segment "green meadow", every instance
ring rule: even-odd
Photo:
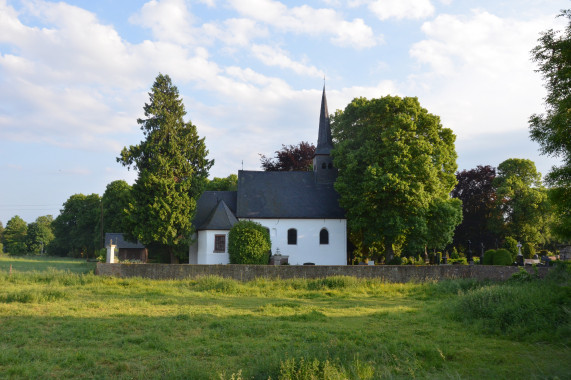
[[[338,277],[310,280],[257,280],[245,283],[218,277],[165,281],[136,278],[124,279],[94,276],[93,264],[78,260],[45,258],[17,258],[0,256],[0,378],[249,379],[563,379],[571,377],[571,287],[569,267],[556,268],[546,281],[523,275],[502,284],[468,280],[418,284],[391,284],[380,281]]]

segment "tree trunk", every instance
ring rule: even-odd
[[[173,264],[179,264],[179,258],[174,253],[174,251],[172,247],[169,247],[168,249],[170,256],[170,263]]]

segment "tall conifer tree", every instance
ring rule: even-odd
[[[145,119],[137,119],[145,138],[140,144],[123,149],[117,160],[124,165],[138,171],[138,177],[132,189],[132,201],[129,206],[128,217],[133,237],[145,244],[162,246],[169,252],[172,262],[176,262],[187,254],[190,237],[193,231],[191,223],[196,207],[196,203],[207,181],[208,172],[215,161],[207,159],[208,152],[203,138],[199,138],[195,124],[183,120],[186,112],[177,88],[172,83],[168,75],[159,74],[149,94],[150,102],[145,104],[144,111]]]

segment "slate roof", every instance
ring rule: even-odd
[[[140,242],[135,243],[127,241],[124,237],[122,233],[105,233],[105,247],[108,247],[111,239],[113,240],[113,244],[117,246],[117,248],[122,249],[126,248],[127,249],[143,249],[146,247]]]
[[[237,220],[235,216],[237,200],[237,191],[207,191],[202,194],[197,203],[197,209],[192,224],[198,230],[229,230]]]
[[[231,229],[234,224],[239,222],[223,200],[220,200],[215,208],[205,223],[201,225],[198,229],[203,230],[227,230]]]
[[[326,184],[315,183],[315,173],[298,171],[284,172],[246,171],[239,171],[238,180],[237,205],[236,216],[240,218],[283,218],[324,219],[345,219],[345,212],[338,204],[339,195],[334,189],[332,183]]]

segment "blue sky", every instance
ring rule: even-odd
[[[122,147],[139,143],[143,136],[136,123],[157,73],[169,74],[182,95],[189,119],[197,126],[215,162],[210,176],[224,177],[241,169],[260,170],[259,154],[271,155],[284,144],[296,144],[302,141],[316,142],[321,92],[325,75],[330,113],[343,108],[355,97],[417,96],[422,106],[441,117],[442,123],[456,133],[459,170],[490,164],[494,166],[511,157],[532,159],[543,174],[560,161],[539,154],[538,145],[528,139],[528,117],[543,110],[544,87],[529,56],[542,30],[562,28],[564,20],[554,18],[562,8],[569,8],[569,0],[508,0],[504,1],[440,0],[380,0],[324,1],[224,0],[82,1],[0,0],[0,221],[4,224],[16,214],[30,222],[45,214],[57,215],[63,204],[73,193],[103,193],[107,184],[120,178],[132,183],[137,175],[115,162]]]

